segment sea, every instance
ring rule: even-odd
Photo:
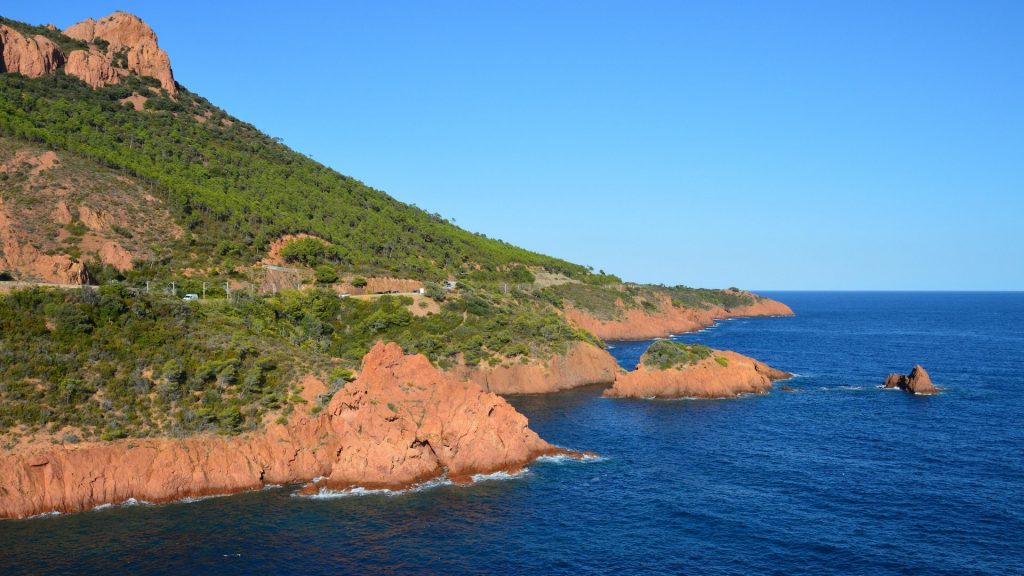
[[[437,482],[404,493],[366,492],[323,498],[298,497],[290,485],[244,494],[163,505],[132,503],[83,513],[0,522],[0,574],[502,574],[707,574],[712,575],[791,574],[921,575],[1024,574],[1024,293],[880,292],[766,292],[793,307],[796,317],[733,319],[674,339],[742,352],[796,375],[784,384],[795,390],[725,400],[627,400],[602,398],[600,385],[552,395],[510,397],[543,438],[559,445],[601,455],[585,461],[550,459],[534,463],[523,474],[481,477],[466,487]],[[942,393],[926,398],[879,387],[889,372],[908,373],[915,363],[925,366]],[[611,351],[625,368],[633,368],[649,342],[610,342]]]

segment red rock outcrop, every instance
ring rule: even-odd
[[[639,340],[668,337],[672,335],[696,331],[711,325],[717,320],[736,317],[771,316],[793,316],[793,312],[786,304],[762,297],[750,305],[729,309],[714,307],[707,310],[674,306],[668,296],[662,296],[656,310],[651,312],[636,308],[626,309],[622,307],[621,318],[610,320],[600,319],[585,311],[568,305],[564,312],[564,316],[573,323],[604,340]]]
[[[528,420],[497,395],[483,391],[473,383],[457,381],[434,368],[424,356],[404,355],[398,345],[379,343],[365,356],[360,376],[340,390],[317,417],[297,411],[286,425],[270,424],[264,430],[230,438],[205,434],[184,439],[138,439],[68,445],[34,444],[0,454],[0,517],[23,517],[52,511],[73,512],[133,498],[153,502],[257,489],[269,484],[293,483],[321,479],[305,488],[305,492],[356,487],[401,488],[446,474],[456,481],[469,479],[473,474],[518,469],[540,455],[568,453],[547,443],[528,427]]]
[[[898,388],[908,393],[920,395],[934,395],[939,393],[939,389],[933,384],[929,375],[925,369],[919,365],[915,365],[909,375],[894,374],[890,374],[887,378],[883,386],[885,388]]]
[[[0,72],[17,73],[30,77],[37,77],[53,73],[64,63],[64,56],[57,45],[46,37],[39,35],[33,37],[27,36],[16,30],[4,25],[0,25]]]
[[[555,392],[593,384],[608,384],[614,382],[619,369],[615,360],[608,352],[588,343],[576,342],[565,355],[555,355],[546,361],[534,360],[526,364],[516,363],[495,366],[481,365],[470,367],[461,364],[450,371],[459,378],[472,381],[485,390],[499,394],[531,394]]]
[[[63,34],[88,43],[98,38],[110,43],[105,55],[93,50],[89,56],[76,57],[91,64],[85,68],[76,68],[75,72],[88,72],[91,78],[106,78],[105,83],[93,84],[85,77],[81,76],[86,82],[95,87],[107,83],[116,83],[120,79],[105,74],[101,63],[91,63],[94,57],[104,58],[113,66],[113,56],[121,52],[125,52],[127,63],[126,70],[139,75],[156,78],[167,92],[172,95],[176,93],[176,86],[167,53],[158,46],[157,37],[154,31],[138,17],[124,12],[119,11],[99,20],[88,19],[66,29]]]
[[[43,282],[68,285],[89,283],[89,276],[85,264],[75,260],[64,254],[55,254],[49,255],[39,250],[30,242],[20,238],[4,206],[4,202],[0,198],[0,270],[9,271],[17,271],[23,280],[37,280]]]
[[[792,377],[787,373],[776,369],[756,360],[732,351],[716,351],[712,355],[691,365],[663,370],[646,366],[642,358],[637,370],[620,375],[613,386],[604,392],[605,397],[634,398],[730,398],[743,394],[765,394],[771,389],[773,381]],[[723,365],[716,360],[716,356],[727,359],[727,365]]]
[[[110,57],[95,48],[88,50],[76,50],[69,53],[65,67],[65,73],[79,78],[93,88],[119,83],[121,77],[113,65]]]

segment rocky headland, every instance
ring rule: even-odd
[[[743,355],[730,351],[720,351],[697,345],[689,345],[668,341],[661,341],[656,343],[644,354],[636,370],[620,375],[613,386],[604,392],[605,397],[622,398],[699,398],[703,399],[730,398],[745,394],[764,394],[771,390],[773,381],[789,378],[790,374]]]
[[[458,381],[435,369],[423,355],[405,355],[397,345],[379,343],[366,355],[359,377],[334,394],[324,409],[314,416],[308,409],[295,412],[286,424],[268,423],[265,429],[235,437],[202,435],[181,439],[137,439],[62,445],[43,442],[25,445],[0,454],[0,517],[17,518],[52,512],[75,512],[132,499],[156,502],[258,489],[270,484],[313,482],[304,491],[337,490],[359,487],[400,489],[444,475],[456,481],[468,481],[474,474],[518,470],[539,456],[570,453],[545,441],[529,428],[527,419],[494,393],[486,392],[472,382]]]
[[[697,331],[712,325],[718,320],[730,318],[766,316],[794,316],[793,312],[786,304],[767,298],[751,296],[753,300],[751,304],[727,309],[719,306],[711,306],[705,309],[674,305],[669,297],[662,295],[654,310],[621,307],[620,319],[601,319],[583,309],[567,306],[564,312],[566,318],[581,328],[604,340],[639,340],[668,337],[672,335]]]

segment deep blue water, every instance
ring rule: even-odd
[[[773,295],[793,306],[796,318],[731,320],[681,339],[739,351],[800,375],[787,383],[800,391],[717,401],[608,400],[594,387],[555,395],[511,398],[543,437],[563,446],[600,452],[605,459],[593,462],[537,463],[521,478],[481,482],[469,487],[444,486],[396,496],[376,495],[317,500],[292,497],[288,488],[173,505],[121,507],[73,515],[0,523],[0,571],[7,573],[295,574],[480,573],[509,574],[1022,574],[1024,565],[1024,293],[811,293],[787,292]],[[876,388],[890,371],[907,372],[915,362],[925,365],[944,394],[921,398]],[[615,343],[613,351],[624,365],[633,366],[648,343]]]

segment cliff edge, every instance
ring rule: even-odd
[[[767,298],[751,296],[753,301],[749,304],[728,308],[717,306],[699,308],[676,305],[668,295],[659,295],[652,308],[628,308],[620,305],[619,318],[601,318],[585,310],[569,305],[563,315],[574,324],[603,340],[641,340],[657,338],[666,338],[672,335],[696,331],[712,325],[716,320],[739,317],[778,316],[794,316],[793,311],[784,303]]]
[[[17,518],[51,512],[74,512],[133,499],[156,502],[258,489],[265,485],[317,481],[307,486],[306,493],[326,489],[341,490],[354,487],[401,488],[445,475],[457,481],[469,479],[473,474],[519,469],[538,456],[567,452],[544,441],[528,427],[528,420],[500,397],[470,382],[457,381],[434,368],[423,355],[405,355],[397,345],[379,343],[365,356],[359,377],[336,393],[322,413],[296,412],[286,424],[269,424],[263,430],[234,437],[203,435],[180,439],[136,439],[64,445],[36,442],[0,455],[0,517]]]

